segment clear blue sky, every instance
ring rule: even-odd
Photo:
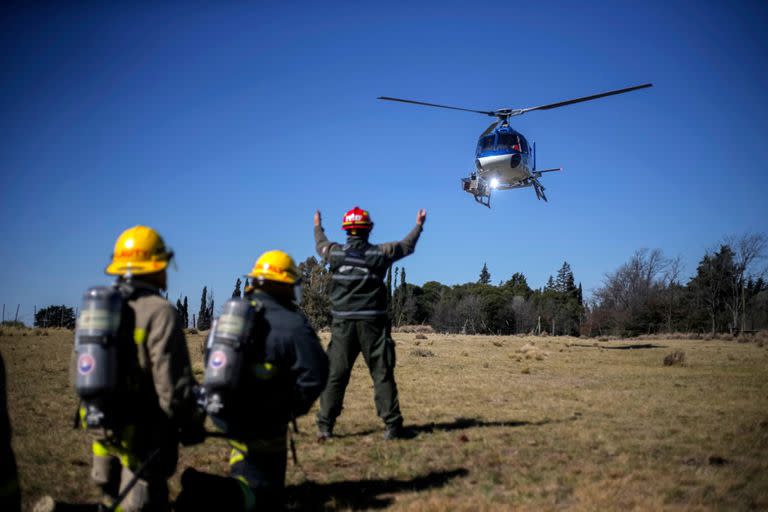
[[[401,239],[413,225],[418,207],[430,214],[416,253],[404,262],[410,282],[437,280],[450,285],[475,280],[486,261],[495,283],[520,270],[533,286],[542,286],[566,259],[588,293],[639,247],[660,248],[669,256],[682,255],[690,275],[700,257],[725,234],[766,231],[768,211],[765,153],[768,122],[768,9],[765,2],[438,2],[392,3],[278,2],[139,3],[86,2],[1,11],[0,112],[0,296],[8,318],[21,303],[21,319],[31,323],[33,306],[63,303],[74,306],[86,286],[110,282],[103,272],[118,233],[131,225],[146,224],[157,228],[177,253],[178,271],[170,273],[170,298],[188,295],[195,312],[203,284],[213,288],[219,306],[261,252],[279,247],[301,260],[313,254],[312,215],[316,208],[324,212],[328,236],[341,240],[340,215],[356,204],[372,211],[375,241]],[[489,211],[459,189],[459,179],[471,171],[476,138],[491,120],[478,115],[376,101],[380,94],[483,109],[537,105],[651,81],[652,89],[513,119],[513,126],[537,143],[540,167],[563,166],[566,172],[544,177],[550,203],[538,202],[530,189],[497,193]]]

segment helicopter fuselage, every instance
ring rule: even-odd
[[[531,177],[534,165],[533,156],[527,140],[518,132],[507,126],[503,126],[479,138],[477,147],[475,164],[477,175],[487,181],[494,188],[505,188],[514,185]]]

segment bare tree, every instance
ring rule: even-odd
[[[612,320],[613,327],[619,331],[634,330],[643,322],[641,318],[646,313],[653,294],[657,293],[663,274],[670,263],[660,249],[649,250],[644,248],[636,251],[629,261],[620,266],[615,272],[606,274],[603,286],[595,290],[596,303],[594,308],[607,312]]]
[[[724,244],[732,248],[733,254],[734,274],[730,284],[729,297],[726,305],[731,316],[731,331],[738,329],[745,330],[746,308],[746,285],[747,279],[761,277],[766,273],[766,268],[756,268],[761,261],[765,259],[768,239],[764,234],[753,233],[740,236],[731,235],[725,238]]]
[[[662,281],[663,286],[666,291],[666,308],[667,332],[672,332],[672,318],[675,305],[682,291],[682,287],[679,281],[684,269],[682,261],[682,256],[678,256],[672,259],[668,260],[668,264],[663,274]]]

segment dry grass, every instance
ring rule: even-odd
[[[653,344],[567,338],[430,335],[429,346],[435,357],[414,356],[415,333],[396,333],[400,398],[406,421],[419,435],[413,440],[385,442],[373,407],[372,386],[361,359],[356,365],[336,432],[339,436],[323,444],[315,443],[313,416],[300,418],[297,442],[302,470],[288,463],[288,492],[293,508],[316,506],[332,510],[389,507],[400,510],[626,510],[723,510],[768,509],[768,350],[751,343],[654,339]],[[93,500],[96,494],[88,479],[89,447],[86,434],[71,429],[75,400],[67,381],[67,363],[73,335],[68,331],[49,330],[49,335],[8,336],[5,330],[0,345],[8,369],[11,418],[15,429],[14,446],[19,461],[26,508],[34,498],[46,492],[69,501]],[[180,465],[225,474],[228,452],[220,440],[182,451]],[[674,349],[686,352],[686,366],[663,367],[660,359]],[[198,378],[202,372],[199,350],[203,334],[188,336]],[[178,491],[178,475],[172,482],[173,493]]]

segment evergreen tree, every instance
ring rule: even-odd
[[[204,286],[202,293],[200,307],[197,317],[197,325],[196,325],[199,330],[206,330],[210,328],[210,319],[208,316],[209,308],[207,292],[207,286]]]
[[[34,318],[34,327],[62,327],[71,329],[75,327],[75,312],[73,308],[62,305],[52,305],[36,311]]]
[[[176,306],[177,313],[179,318],[179,321],[182,325],[184,318],[183,305],[180,299],[177,299]]]
[[[241,289],[241,285],[242,283],[240,278],[237,278],[234,290],[232,294],[232,297],[238,297],[238,298],[242,296]]]
[[[576,290],[573,273],[568,263],[564,262],[557,274],[555,282],[555,290],[560,293],[567,294],[571,294],[575,295]]]
[[[397,285],[399,277],[400,271],[399,267],[395,267],[393,280],[395,288],[392,295],[392,312],[391,310],[392,317],[392,321],[395,325],[400,315],[400,304],[397,295]]]
[[[183,305],[183,316],[182,323],[184,328],[185,328],[189,327],[189,315],[188,300],[187,296],[184,296]]]
[[[490,284],[491,280],[491,275],[487,267],[487,263],[484,263],[483,267],[481,270],[478,281],[479,284]]]
[[[329,325],[331,321],[329,291],[331,279],[331,272],[313,256],[308,258],[303,262],[299,264],[299,268],[302,278],[302,295],[300,307],[315,329],[320,329]]]
[[[700,310],[704,311],[708,317],[709,329],[712,334],[724,329],[728,316],[724,314],[731,284],[735,274],[735,267],[733,259],[734,253],[728,245],[722,245],[719,251],[713,254],[706,254],[699,264],[696,275],[689,284],[689,288]]]

